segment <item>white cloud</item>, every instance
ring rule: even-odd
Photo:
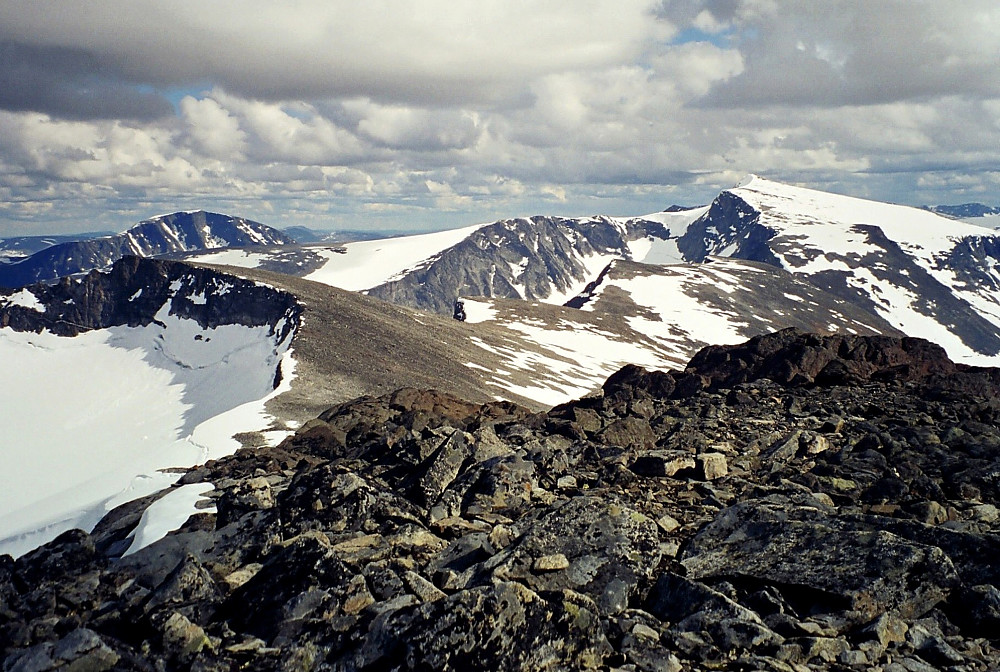
[[[229,159],[239,159],[244,156],[247,137],[246,132],[241,129],[239,119],[234,116],[217,101],[211,98],[197,99],[191,96],[185,96],[180,102],[181,116],[187,124],[191,140],[204,155],[224,160]]]
[[[899,202],[945,202],[965,194],[1000,203],[995,167],[1000,159],[1000,10],[991,2],[816,0],[810,3],[738,0],[603,1],[446,3],[427,0],[407,4],[299,1],[293,10],[279,3],[232,2],[65,0],[58,14],[10,0],[0,0],[0,39],[17,44],[17,63],[0,63],[0,85],[17,75],[49,91],[0,94],[0,236],[33,221],[51,228],[123,228],[140,218],[172,209],[207,207],[284,224],[436,228],[523,214],[643,213],[670,203],[701,203],[751,170],[789,181]],[[96,77],[113,96],[101,106],[80,86]],[[151,95],[176,113],[158,114]]]
[[[362,95],[385,101],[419,100],[430,101],[489,100],[518,85],[523,79],[548,72],[607,65],[633,58],[650,39],[664,36],[667,23],[649,21],[654,3],[649,0],[580,0],[569,4],[558,0],[482,0],[472,3],[421,0],[402,4],[386,0],[299,0],[294,6],[258,0],[219,0],[209,3],[191,0],[62,0],[58,10],[11,0],[0,3],[0,37],[33,46],[81,51],[132,80],[171,85],[209,80],[239,94],[270,99]]]

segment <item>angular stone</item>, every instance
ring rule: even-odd
[[[562,489],[573,489],[577,487],[577,480],[574,476],[569,475],[560,477],[557,481],[557,488]]]
[[[596,437],[601,441],[609,445],[640,450],[647,450],[652,448],[655,442],[655,436],[647,420],[628,415],[627,417],[616,420],[601,431]]]
[[[849,618],[862,623],[890,610],[905,618],[919,616],[944,600],[960,582],[951,562],[938,548],[916,544],[887,532],[853,529],[812,509],[787,508],[783,510],[753,501],[735,505],[724,511],[692,540],[681,562],[692,579],[739,576],[789,586],[801,586],[828,595],[833,604],[845,603]],[[796,513],[802,520],[794,520]]]
[[[797,430],[789,436],[779,440],[761,452],[761,458],[766,461],[771,462],[786,462],[796,455],[800,447],[800,440],[803,433],[801,430]]]
[[[402,577],[404,582],[409,589],[423,602],[432,602],[446,597],[446,595],[429,581],[415,572],[411,571],[406,571]]]
[[[674,623],[673,630],[694,633],[705,632],[721,650],[747,650],[760,646],[778,646],[784,639],[767,627],[757,614],[705,585],[669,572],[660,576],[647,598],[646,609],[663,620]]]
[[[659,477],[671,477],[683,470],[693,470],[696,464],[694,455],[683,451],[649,451],[641,454],[630,466],[630,470],[639,475]]]
[[[569,589],[586,594],[596,601],[602,613],[617,613],[627,607],[628,600],[642,581],[650,578],[660,559],[658,530],[654,522],[636,511],[608,498],[574,497],[541,517],[516,541],[486,564],[481,571],[491,574],[494,580],[518,580],[537,591]],[[570,564],[564,570],[538,573],[534,570],[535,562],[543,556],[564,556]]]
[[[88,628],[77,628],[55,643],[46,642],[12,654],[3,661],[3,672],[54,672],[58,670],[64,672],[102,672],[113,669],[120,659],[119,655],[104,642],[98,634]]]
[[[720,453],[704,453],[697,456],[697,469],[699,478],[706,480],[715,480],[723,477],[728,474],[728,465],[726,456]]]
[[[559,571],[568,568],[570,564],[565,555],[561,553],[542,556],[536,559],[533,564],[533,571],[537,573]]]
[[[657,524],[664,532],[669,534],[680,527],[680,523],[672,516],[665,514],[656,520]]]
[[[469,442],[473,437],[463,432],[455,430],[446,438],[424,466],[425,470],[419,479],[419,490],[421,497],[421,504],[429,506],[436,502],[442,493],[458,475],[464,462],[472,455],[473,449]]]
[[[803,437],[803,448],[806,455],[817,455],[830,449],[831,445],[830,441],[826,437],[819,434],[811,434]]]
[[[862,630],[862,634],[874,637],[883,647],[887,647],[891,643],[899,643],[905,641],[905,637],[908,630],[907,624],[895,616],[888,614],[883,614],[878,617],[869,625]]]
[[[174,612],[160,625],[160,630],[164,649],[170,657],[183,662],[190,662],[197,653],[211,644],[203,628],[189,621],[184,615],[178,612]]]
[[[557,591],[544,598],[518,583],[501,582],[494,585],[474,588],[414,608],[385,612],[373,622],[361,648],[342,667],[349,669],[387,669],[406,660],[406,668],[446,670],[477,669],[536,672],[552,669],[554,660],[566,669],[592,669],[598,667],[612,650],[602,630],[596,606],[590,599],[571,591]]]
[[[254,576],[263,566],[259,563],[251,563],[225,576],[223,580],[226,585],[232,591],[241,586]]]

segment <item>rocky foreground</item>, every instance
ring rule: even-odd
[[[538,413],[504,402],[476,405],[442,393],[405,389],[381,398],[363,398],[329,409],[277,448],[246,451],[188,472],[181,482],[213,481],[216,512],[193,516],[182,531],[120,560],[139,514],[135,504],[112,512],[91,535],[75,530],[22,558],[0,557],[0,639],[4,670],[576,670],[1000,670],[1000,373],[952,365],[939,347],[913,338],[818,336],[785,330],[738,346],[703,349],[685,372],[652,373],[630,366],[606,381],[603,394]]]

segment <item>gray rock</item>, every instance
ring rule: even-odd
[[[699,479],[708,480],[715,480],[723,477],[728,474],[728,465],[726,456],[721,453],[704,453],[697,456],[697,466]]]
[[[640,454],[629,468],[637,474],[656,477],[673,476],[682,471],[692,470],[696,467],[695,455],[682,451],[671,451],[659,450],[657,451],[648,451]]]
[[[611,500],[592,497],[575,497],[542,517],[527,529],[522,537],[483,566],[496,580],[520,580],[535,591],[569,589],[587,594],[596,601],[602,613],[616,613],[626,608],[628,598],[638,587],[640,582],[650,578],[660,559],[657,526],[653,521],[633,509]],[[558,555],[565,556],[569,564],[565,570],[555,572],[535,573],[535,563],[539,558]]]
[[[886,532],[840,528],[837,521],[814,509],[797,508],[781,509],[751,501],[739,504],[725,510],[693,539],[681,561],[693,579],[743,577],[790,586],[801,586],[827,595],[831,606],[845,604],[847,619],[863,623],[889,610],[909,619],[921,615],[945,599],[959,582],[951,562],[939,548],[921,545]]]
[[[768,628],[756,613],[707,586],[672,573],[667,573],[660,576],[650,593],[646,605],[649,612],[668,622],[673,622],[672,630],[676,632],[705,633],[719,650],[726,651],[750,650],[758,647],[773,648],[783,643],[783,638]]]
[[[596,606],[586,597],[571,591],[556,591],[545,598],[517,583],[501,582],[494,585],[475,588],[414,608],[383,613],[373,622],[361,649],[340,664],[347,670],[378,669],[389,670],[454,670],[481,669],[519,671],[548,670],[555,666],[571,669],[592,669],[598,667],[612,650],[601,629]]]
[[[3,663],[3,672],[48,672],[54,670],[69,672],[103,672],[111,669],[118,663],[120,656],[105,643],[97,633],[85,628],[78,628],[54,643],[43,643],[8,657]]]

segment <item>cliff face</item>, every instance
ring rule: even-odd
[[[1000,495],[999,371],[956,366],[926,341],[880,337],[823,337],[786,330],[733,347],[705,349],[684,372],[652,373],[630,366],[609,379],[602,393],[537,414],[507,402],[473,404],[443,393],[404,389],[382,397],[365,397],[331,408],[276,448],[245,451],[188,472],[182,483],[214,482],[217,513],[194,515],[183,529],[125,559],[116,559],[140,514],[133,505],[112,512],[92,535],[74,531],[20,559],[0,558],[0,633],[6,669],[54,669],[67,663],[90,669],[496,669],[500,670],[585,669],[840,669],[996,669],[1000,661],[995,639],[1000,625],[1000,515],[993,504]]]
[[[72,336],[82,331],[118,326],[143,326],[153,322],[158,311],[166,305],[171,313],[197,321],[202,328],[209,328],[224,324],[241,324],[247,326],[269,326],[280,331],[278,342],[292,329],[301,309],[292,295],[208,269],[194,267],[181,263],[127,256],[115,263],[108,273],[93,272],[80,279],[63,278],[55,285],[35,285],[0,297],[0,327],[10,327],[18,331],[40,331],[44,329],[62,336]],[[11,300],[15,295],[28,296],[34,300]]]

